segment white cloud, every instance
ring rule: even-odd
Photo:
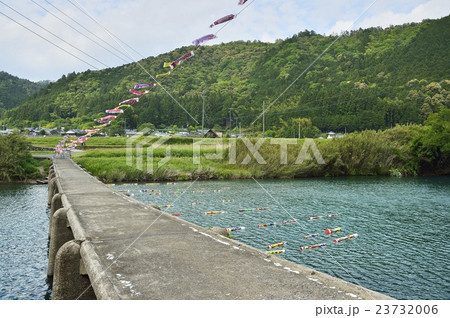
[[[129,49],[132,47],[146,57],[161,54],[182,46],[190,45],[192,40],[209,33],[216,33],[220,27],[210,29],[209,25],[215,20],[227,14],[239,12],[243,7],[237,5],[237,0],[195,0],[187,2],[182,0],[168,0],[163,2],[155,0],[71,0],[75,3],[79,2],[98,22],[129,45],[122,47],[113,41],[103,29],[66,0],[51,0],[50,2],[108,43],[122,52],[128,51],[136,59],[142,58]],[[289,37],[305,29],[314,30],[318,33],[338,33],[354,21],[373,0],[324,0],[310,1],[288,0],[256,0],[235,19],[219,32],[217,39],[207,43],[212,44],[237,40],[258,40],[272,42],[276,39]],[[55,47],[1,15],[0,16],[0,64],[4,70],[14,75],[32,80],[57,79],[64,74],[75,71],[79,72],[91,67]],[[378,0],[354,27],[385,26],[407,22],[420,21],[425,18],[437,18],[450,13],[450,2],[441,0]],[[75,46],[111,67],[131,62],[128,57],[125,62],[76,32],[28,0],[5,1],[12,7],[39,24],[57,34]],[[0,11],[26,25],[31,29],[99,68],[103,66],[40,29],[0,3]],[[43,1],[34,0],[59,17],[73,24],[63,15]],[[100,42],[104,47],[112,48]]]
[[[391,6],[385,7],[386,9],[382,10],[378,7],[375,14],[370,15],[370,9],[367,15],[361,16],[361,21],[357,21],[356,22],[352,29],[375,27],[379,26],[382,27],[388,27],[392,25],[396,25],[414,22],[420,22],[425,19],[435,19],[443,17],[450,14],[450,2],[441,0],[430,0],[423,3],[419,4],[407,12],[393,12]],[[343,20],[338,20],[330,29],[326,30],[326,34],[339,34],[356,21]]]

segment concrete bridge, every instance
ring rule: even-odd
[[[136,201],[108,187],[86,172],[69,159],[54,159],[50,170],[48,199],[51,206],[49,258],[48,275],[53,278],[53,299],[283,299],[390,299],[389,297],[271,255],[245,245]]]

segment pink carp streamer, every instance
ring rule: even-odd
[[[206,35],[200,38],[193,41],[192,43],[197,46],[204,42],[217,38],[217,36],[213,34],[210,34]]]
[[[119,107],[121,105],[127,104],[130,105],[128,104],[133,104],[139,102],[139,98],[130,98],[132,99],[128,99],[123,101],[119,103]]]
[[[115,119],[118,117],[114,115],[109,115],[104,117],[103,118],[102,116],[101,121],[106,121],[110,119]]]
[[[111,124],[112,120],[116,119],[117,115],[108,115],[98,119],[94,119],[95,122],[101,124],[98,126],[94,126],[93,129],[85,129],[85,135],[80,137],[76,140],[68,141],[68,137],[64,136],[62,140],[58,144],[55,149],[55,153],[58,155],[64,155],[65,152],[69,152],[75,148],[78,143],[84,143],[93,134],[99,133],[101,129]],[[132,105],[139,102],[139,97],[135,97],[120,102],[118,106],[112,109],[105,110],[105,113],[110,114],[122,114],[126,108],[132,108]],[[129,89],[129,93],[139,96],[143,96],[149,93],[148,89],[144,91],[139,91],[140,89],[153,87],[158,84],[153,83],[139,83],[134,85],[134,89]],[[194,56],[194,51],[190,51],[172,62],[164,63],[163,67],[169,67],[172,69],[176,68],[182,62]],[[197,46],[207,41],[217,38],[216,34],[207,34],[191,42],[196,46]],[[210,27],[230,21],[236,18],[238,14],[229,14],[213,22]],[[156,78],[167,76],[171,74],[171,71],[156,75]],[[237,5],[243,5],[249,0],[239,0]],[[260,226],[270,226],[275,225],[275,223],[271,223],[262,225]],[[209,213],[223,213],[220,211],[208,212]],[[241,229],[242,228],[234,228],[230,230]],[[354,237],[358,236],[356,233]]]
[[[210,26],[210,28],[214,27],[216,25],[224,23],[234,19],[237,16],[233,14],[229,14],[229,15],[223,17],[213,22]]]
[[[111,114],[120,114],[124,112],[124,110],[123,109],[115,108],[114,109],[110,109],[105,111],[106,113]]]
[[[143,92],[138,91],[131,89],[128,91],[132,94],[136,95],[141,96],[145,95],[149,93],[149,91],[147,90]]]
[[[194,56],[194,51],[190,51],[179,58],[173,62],[165,62],[163,66],[165,67],[169,67],[172,69],[173,69],[179,65],[182,62]],[[168,76],[170,73],[169,74],[166,73]]]

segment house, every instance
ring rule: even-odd
[[[335,133],[332,131],[331,131],[327,133],[327,139],[339,138],[343,138],[344,136],[344,134],[339,133]]]
[[[331,139],[335,138],[336,135],[337,134],[332,131],[331,131],[327,133],[327,139]]]
[[[222,138],[222,133],[220,132],[216,132],[211,129],[209,129],[204,135],[205,138]]]
[[[6,129],[4,130],[0,130],[0,135],[8,135],[12,134],[14,130],[12,129]]]
[[[142,131],[138,131],[135,129],[125,129],[125,133],[126,137],[131,137],[141,135],[143,135],[143,132]]]
[[[45,134],[48,135],[57,135],[58,133],[57,129],[43,129],[45,130]]]

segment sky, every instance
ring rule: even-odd
[[[379,26],[383,27],[444,17],[450,14],[450,1],[446,0],[261,0],[249,0],[243,5],[238,5],[238,0],[167,0],[163,1],[153,0],[0,0],[0,70],[31,81],[50,80],[54,81],[69,73],[108,68],[134,62],[149,56],[156,56],[183,46],[189,46],[194,39],[214,32],[218,36],[205,45],[211,45],[240,40],[272,42],[289,37],[306,29],[325,35],[339,34],[343,31]],[[209,24],[226,15],[238,13],[237,17],[228,23],[210,28]]]

